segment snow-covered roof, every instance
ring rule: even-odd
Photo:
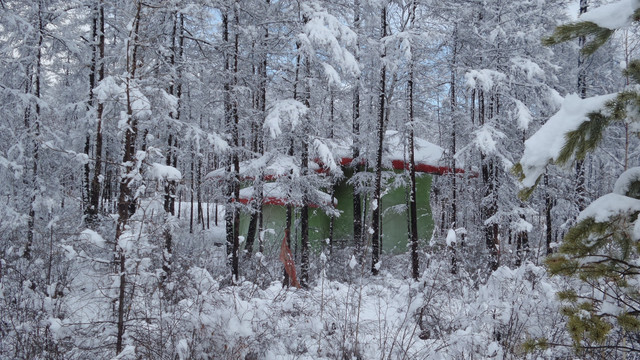
[[[408,161],[409,157],[408,137],[398,131],[388,130],[385,134],[384,150],[383,163],[396,160]],[[444,165],[444,156],[445,152],[443,148],[419,137],[414,137],[414,159],[417,164],[422,164],[436,166]]]
[[[296,177],[300,175],[300,167],[297,162],[296,158],[288,155],[268,153],[258,158],[240,162],[240,169],[239,173],[241,178],[246,179],[252,179],[264,174],[265,180],[272,180],[282,176],[285,176],[290,174]],[[205,175],[207,179],[218,178],[223,178],[228,170],[225,168],[219,168]],[[316,171],[320,169],[319,165],[312,162],[308,165],[312,171]]]
[[[445,157],[446,152],[443,148],[424,139],[418,137],[414,137],[414,158],[416,171],[420,172],[443,175],[454,171],[447,164]],[[408,139],[406,135],[400,132],[393,130],[386,130],[383,146],[383,157],[382,161],[383,167],[396,170],[409,169],[409,154]],[[335,147],[336,151],[336,155],[341,165],[349,165],[352,161],[350,145],[348,147],[344,142]],[[368,161],[369,165],[375,161],[375,151],[369,151]],[[464,173],[465,171],[460,168],[456,168],[455,173]],[[368,159],[360,160],[364,162]]]
[[[295,206],[302,206],[302,194],[294,190],[290,193],[289,188],[281,183],[274,182],[272,183],[263,183],[263,203],[271,205],[286,205],[291,204]],[[332,196],[319,190],[314,190],[311,195],[312,199],[311,207],[327,206],[332,204]],[[239,202],[246,204],[252,200],[255,192],[255,188],[251,186],[240,190]],[[333,198],[333,205],[337,205],[337,200]]]
[[[253,179],[263,174],[265,180],[270,181],[290,174],[294,177],[300,176],[301,171],[299,161],[294,157],[282,154],[268,153],[258,158],[241,162],[240,167],[240,177],[244,179]],[[329,173],[333,175],[343,175],[338,165],[346,166],[352,164],[352,139],[324,139],[314,142],[314,151],[318,157],[309,163],[310,170],[316,172]],[[419,137],[414,137],[415,157],[415,167],[417,172],[436,174],[446,174],[454,172],[447,164],[445,157],[445,150],[441,147]],[[382,164],[385,168],[398,170],[409,169],[409,162],[408,139],[406,135],[394,130],[388,130],[385,134]],[[360,157],[359,161],[371,164],[375,161],[375,151],[369,149]],[[227,172],[227,168],[219,168],[205,175],[207,179],[218,178],[223,178]],[[463,168],[456,168],[454,173],[464,173]],[[332,156],[334,164],[328,164]]]

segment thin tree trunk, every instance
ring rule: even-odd
[[[414,62],[412,58],[410,61],[407,87],[408,91],[409,141],[408,147],[409,151],[410,194],[409,198],[410,228],[409,236],[411,251],[412,277],[415,281],[419,279],[418,239],[417,212],[416,172],[415,167],[415,154],[414,135],[415,129],[414,106],[413,98],[414,96]],[[414,0],[411,5],[411,23],[414,24],[415,18],[416,2]]]
[[[546,228],[545,232],[546,242],[546,254],[550,256],[553,252],[552,246],[552,220],[551,213],[553,206],[553,200],[550,193],[549,184],[549,178],[546,173],[543,178],[545,189],[545,220]]]
[[[300,214],[301,248],[301,265],[300,286],[307,289],[309,285],[309,198],[307,186],[303,186],[303,202]],[[303,130],[302,139],[302,145],[301,164],[303,176],[306,177],[310,175],[309,166],[309,145],[310,139],[309,134],[311,130],[309,125],[310,119],[306,116],[301,129]],[[308,108],[310,107],[310,90],[308,78],[310,73],[310,59],[306,55],[304,63],[305,80],[303,89],[304,93],[302,97],[304,105]],[[309,21],[305,18],[305,22]]]
[[[584,160],[578,159],[575,164],[576,174],[576,183],[575,187],[576,197],[576,201],[579,211],[585,210],[587,203],[587,197],[585,183],[585,177]],[[580,98],[585,99],[587,95],[587,84],[586,80],[587,72],[585,64],[585,59],[584,55],[580,54],[578,60],[578,81],[577,85]],[[586,13],[588,9],[588,0],[580,0],[579,16]],[[584,35],[578,38],[579,44],[579,48],[582,49],[586,41]]]
[[[377,132],[378,139],[376,159],[374,194],[372,218],[372,266],[371,270],[373,275],[377,275],[379,271],[379,261],[382,238],[381,233],[381,203],[382,159],[384,135],[385,105],[386,73],[385,56],[386,58],[386,50],[383,49],[381,60],[380,80],[379,91],[379,102]],[[386,4],[384,4],[381,11],[381,40],[387,36],[386,27],[387,27],[386,10]]]
[[[178,107],[175,112],[169,114],[173,119],[180,120],[180,109],[182,93],[182,83],[180,77],[180,73],[176,65],[176,58],[182,60],[184,41],[183,31],[184,21],[182,14],[173,13],[174,19],[172,37],[172,50],[170,62],[172,67],[177,74],[176,78],[169,88],[169,92],[175,96],[178,102]],[[166,278],[170,277],[172,272],[172,260],[173,246],[172,229],[167,225],[163,231],[164,239],[163,264],[163,270]],[[176,181],[171,180],[167,180],[165,186],[165,191],[164,208],[166,218],[175,216]],[[167,141],[167,148],[166,165],[176,167],[177,163],[177,136],[173,139],[173,134],[170,133]],[[176,48],[176,38],[178,38],[178,43]]]
[[[127,122],[127,127],[125,131],[125,143],[122,163],[125,164],[124,173],[121,175],[118,202],[118,218],[116,232],[117,260],[120,279],[118,300],[117,321],[116,355],[123,351],[123,338],[125,331],[124,315],[125,311],[126,277],[126,256],[123,248],[118,245],[118,241],[124,232],[128,224],[130,217],[135,212],[135,202],[133,198],[133,190],[130,186],[130,179],[127,175],[133,170],[135,153],[135,145],[138,128],[137,120],[133,113],[132,105],[133,101],[131,91],[132,83],[136,77],[138,42],[138,37],[141,14],[142,3],[138,1],[137,6],[133,29],[129,37],[130,41],[127,47],[127,55],[126,53],[128,73],[126,80]],[[130,52],[129,50],[133,43],[133,47]]]
[[[205,230],[204,212],[202,200],[202,161],[201,157],[198,158],[197,175],[196,173],[197,179],[197,223],[202,225],[202,230]]]
[[[353,178],[357,178],[359,172],[362,171],[359,158],[360,156],[360,102],[360,75],[356,77],[353,95],[353,116],[352,120],[353,144],[353,148],[352,153],[353,161],[351,165],[353,168]],[[358,184],[354,181],[353,188],[353,231],[355,251],[360,261],[363,261],[364,253],[362,217],[362,200]],[[360,0],[354,0],[354,26],[358,35],[360,31]],[[357,35],[356,42],[355,56],[358,63],[360,54],[359,49],[360,44],[359,41],[360,37]]]
[[[190,188],[190,207],[189,211],[190,216],[189,221],[189,232],[193,234],[194,226],[194,209],[195,181],[195,168],[194,163],[195,151],[192,143],[191,148],[192,158],[190,164],[190,181],[191,185]]]
[[[256,233],[257,232],[259,237],[262,229],[260,225],[262,214],[263,192],[264,175],[261,173],[254,183],[255,190],[254,193],[254,204],[252,204],[252,209],[247,236],[245,251],[245,257],[250,258],[252,254]],[[259,88],[256,103],[256,108],[261,114],[263,120],[266,116],[266,97],[268,54],[267,41],[269,33],[268,29],[265,25],[263,40],[261,44],[262,55],[262,63],[258,66]],[[260,126],[257,126],[255,132],[255,142],[254,151],[264,156],[264,150],[263,133]],[[262,254],[262,244],[259,238],[259,250]],[[269,0],[265,2],[269,5]]]
[[[225,212],[226,243],[227,259],[229,267],[233,266],[232,256],[233,252],[234,236],[234,225],[235,205],[233,202],[235,176],[232,173],[233,154],[229,155],[226,171],[229,176],[226,180],[225,199],[226,197]],[[232,122],[231,85],[228,79],[230,68],[230,59],[226,49],[224,57],[224,111],[225,121],[228,131],[231,131],[233,127]],[[223,43],[228,47],[229,41],[229,19],[227,10],[222,14],[223,34]],[[238,150],[234,148],[232,153]]]
[[[234,190],[234,199],[238,202],[240,189],[239,168],[239,156],[238,152],[239,146],[239,111],[237,99],[234,95],[233,114],[233,128],[232,135],[234,148],[237,150],[233,152],[234,182],[233,188]],[[232,261],[232,275],[237,282],[239,278],[239,214],[238,207],[234,207],[234,221],[233,238]],[[234,16],[235,24],[234,35],[233,76],[234,87],[238,85],[239,36],[240,26],[239,28],[238,1],[234,1]]]
[[[101,189],[102,163],[103,140],[102,121],[104,106],[100,101],[97,101],[96,110],[97,124],[95,146],[95,162],[93,176],[89,193],[89,197],[88,218],[92,222],[99,212],[99,202]],[[93,38],[95,42],[97,36],[97,49],[94,48],[95,60],[91,68],[97,67],[97,73],[92,80],[92,87],[90,92],[91,100],[95,101],[93,90],[105,77],[105,67],[104,62],[105,54],[104,15],[104,5],[102,0],[98,4],[97,14],[94,20],[94,25]]]
[[[457,177],[455,169],[456,169],[456,143],[457,135],[456,131],[457,123],[457,117],[456,110],[457,106],[456,89],[457,48],[458,36],[456,24],[453,36],[453,50],[451,68],[450,93],[451,132],[451,150],[451,202],[450,225],[453,229],[456,225],[457,221]],[[453,274],[457,273],[457,267],[456,244],[452,244],[451,249],[451,273]]]
[[[28,131],[31,135],[33,148],[32,151],[33,162],[32,167],[32,179],[33,192],[31,196],[28,223],[27,242],[24,249],[23,256],[27,259],[31,259],[31,248],[34,240],[35,230],[35,203],[38,190],[37,180],[38,176],[39,148],[40,124],[41,109],[39,103],[41,96],[42,64],[42,50],[44,31],[42,1],[38,0],[38,37],[34,81],[34,95],[37,100],[35,102],[35,120],[32,126],[30,119],[30,110],[25,111],[25,124]]]
[[[486,246],[489,252],[489,268],[492,272],[497,269],[499,265],[498,236],[497,224],[486,224],[485,222],[496,214],[497,210],[495,202],[495,172],[493,159],[480,152],[482,167],[481,165],[482,178],[484,189],[484,199],[481,208],[481,219],[484,225],[484,233]],[[484,90],[478,90],[478,120],[479,126],[483,126],[485,123],[486,110],[485,105],[485,97]]]

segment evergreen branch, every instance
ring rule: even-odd
[[[589,36],[593,36],[593,39],[585,44],[581,50],[582,54],[587,55],[587,56],[592,54],[610,39],[614,32],[614,30],[603,28],[592,22],[587,21],[583,22],[572,23],[560,26],[555,29],[552,35],[542,40],[542,45],[549,46],[555,45],[572,40]]]
[[[559,164],[566,164],[574,157],[580,160],[584,159],[587,153],[596,149],[603,138],[604,129],[609,125],[609,118],[602,114],[595,112],[588,114],[589,120],[582,123],[576,130],[569,132],[565,135],[566,142],[560,153],[556,162]]]

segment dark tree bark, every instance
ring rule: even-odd
[[[587,205],[587,196],[585,184],[585,177],[584,160],[576,160],[575,168],[576,172],[576,183],[575,187],[576,197],[576,201],[579,212],[585,209]],[[581,99],[585,99],[587,95],[587,84],[586,80],[587,72],[585,64],[585,55],[580,54],[578,58],[578,76],[577,89]],[[579,16],[586,13],[588,9],[588,0],[580,0]],[[586,40],[584,36],[578,38],[580,49],[584,46]]]
[[[118,245],[118,241],[127,228],[128,222],[135,209],[135,201],[133,198],[133,190],[130,186],[130,179],[127,175],[132,171],[135,163],[135,145],[138,129],[138,122],[133,113],[132,104],[133,101],[131,91],[132,83],[136,78],[138,43],[138,38],[141,15],[142,2],[138,1],[136,5],[136,14],[134,18],[134,26],[129,36],[130,40],[127,49],[126,59],[128,72],[125,82],[125,87],[127,106],[127,127],[125,131],[125,143],[122,164],[125,164],[123,173],[120,179],[118,203],[118,216],[116,232],[116,245],[117,249],[116,260],[119,270],[120,278],[117,315],[117,325],[116,354],[119,354],[123,349],[123,336],[125,332],[124,316],[125,312],[126,276],[126,256],[123,248]]]
[[[482,152],[480,153],[481,161],[481,172],[484,189],[484,197],[483,204],[481,208],[481,219],[483,223],[495,215],[497,211],[495,180],[495,171],[494,160],[491,156],[487,156]],[[498,226],[496,223],[484,224],[484,233],[485,241],[489,254],[489,261],[488,266],[491,271],[497,270],[499,263],[499,249]],[[485,94],[484,90],[478,90],[478,121],[480,127],[485,124],[486,111],[485,102]]]
[[[90,222],[94,221],[99,211],[99,203],[101,188],[102,163],[103,141],[102,121],[104,105],[96,99],[93,90],[105,76],[105,68],[104,64],[105,52],[104,17],[104,5],[102,0],[100,0],[94,10],[93,27],[92,33],[94,42],[93,57],[90,79],[90,101],[96,108],[97,123],[95,145],[95,163],[89,193],[89,204],[87,208],[87,220]],[[87,137],[87,144],[89,144],[89,137]],[[87,173],[87,182],[88,180],[88,171]]]
[[[263,189],[264,177],[262,172],[254,183],[254,201],[252,204],[251,218],[249,224],[245,249],[245,257],[250,258],[253,250],[256,233],[259,235],[259,251],[263,253],[263,245],[260,236],[262,229],[261,223],[263,198]],[[256,109],[260,112],[262,121],[266,116],[266,96],[268,77],[267,79],[268,51],[267,42],[269,35],[269,31],[268,26],[264,26],[264,34],[262,42],[260,45],[262,61],[258,67],[259,86],[258,93],[256,97]],[[254,152],[264,155],[264,148],[263,133],[259,124],[256,124],[255,133]],[[270,0],[266,0],[267,7],[270,4]]]
[[[239,166],[239,156],[238,152],[239,146],[239,113],[237,97],[234,96],[233,109],[233,116],[232,137],[233,145],[235,150],[232,154],[233,160],[234,175],[233,184],[233,198],[238,202],[240,189]],[[232,275],[236,282],[239,278],[239,230],[240,220],[238,207],[234,205],[233,230],[232,263]],[[234,43],[233,66],[233,80],[234,86],[238,86],[238,74],[239,70],[238,66],[239,54],[239,34],[240,28],[238,10],[239,5],[237,0],[234,3],[234,19],[235,23],[234,30]]]
[[[360,92],[361,80],[359,74],[356,79],[353,94],[353,113],[352,118],[353,146],[352,154],[353,160],[351,165],[353,169],[353,178],[357,179],[358,173],[362,171],[362,167],[359,160],[360,154]],[[362,262],[364,255],[363,246],[364,248],[363,226],[362,221],[363,217],[362,204],[362,199],[358,183],[353,183],[353,214],[354,222],[353,227],[354,245],[357,256]],[[354,0],[354,25],[356,33],[359,35],[360,27],[360,0]],[[360,37],[358,36],[356,42],[356,47],[355,51],[356,61],[360,60],[359,55]]]
[[[184,45],[184,38],[183,34],[184,24],[184,19],[182,14],[173,13],[172,50],[170,63],[176,74],[176,78],[169,88],[169,92],[175,96],[178,102],[178,108],[169,115],[174,119],[179,120],[182,94],[182,83],[180,77],[180,73],[179,66],[176,66],[176,57],[180,62],[182,60]],[[163,263],[163,270],[165,274],[165,278],[170,277],[172,272],[172,264],[173,244],[172,231],[169,226],[165,226],[163,233],[164,240]],[[165,188],[164,209],[167,216],[175,216],[176,181],[172,180],[167,180],[165,184]],[[172,133],[169,133],[167,144],[166,165],[176,167],[177,165],[177,134],[174,140]]]
[[[309,202],[307,186],[304,186],[303,201],[300,214],[301,248],[301,262],[300,285],[304,288],[308,288],[309,282]],[[309,165],[309,134],[311,130],[309,126],[309,119],[305,119],[302,129],[302,145],[301,164],[303,177],[310,176]],[[308,109],[310,105],[310,89],[306,76],[305,79],[303,102]],[[305,60],[305,66],[304,70],[306,75],[308,75],[310,66],[308,56]]]
[[[382,159],[384,135],[385,108],[386,92],[386,66],[385,64],[386,50],[383,49],[381,60],[380,80],[379,91],[379,100],[377,131],[378,142],[376,156],[374,194],[372,216],[372,266],[371,270],[373,275],[379,274],[379,260],[382,240],[381,231],[381,203]],[[387,27],[386,4],[384,4],[381,11],[381,40],[387,36]]]
[[[457,223],[457,176],[455,170],[457,165],[456,162],[456,143],[457,135],[456,131],[457,125],[457,119],[456,108],[457,108],[456,79],[458,35],[456,26],[454,30],[453,39],[452,54],[450,88],[450,103],[451,125],[451,146],[450,150],[451,154],[451,201],[450,226],[455,227]],[[454,243],[450,248],[451,253],[451,273],[453,274],[457,273],[458,264],[457,263],[456,248]]]
[[[407,86],[408,92],[409,140],[408,146],[409,150],[410,195],[409,198],[409,239],[411,250],[412,276],[415,281],[419,279],[418,239],[417,214],[416,172],[415,167],[415,155],[414,134],[415,130],[414,105],[414,62],[412,58],[409,65],[409,70]],[[414,0],[411,5],[411,23],[415,22],[415,12],[416,4]]]
[[[552,236],[552,220],[551,213],[553,206],[553,200],[550,193],[549,184],[549,178],[547,174],[545,174],[543,180],[546,191],[545,196],[545,221],[546,227],[545,231],[546,245],[546,254],[550,256],[553,252],[552,245],[551,247],[553,237]]]
[[[39,102],[41,95],[42,67],[42,50],[44,33],[43,12],[43,5],[41,0],[38,0],[38,18],[36,59],[34,75],[27,75],[28,83],[26,87],[28,93],[32,90],[30,87],[33,81],[33,94],[36,99],[34,106],[35,116],[33,123],[31,121],[31,116],[30,105],[26,108],[24,117],[25,121],[25,126],[30,135],[32,143],[32,155],[33,159],[31,175],[31,183],[33,190],[30,200],[30,206],[27,224],[28,228],[27,235],[27,241],[24,248],[23,257],[27,259],[31,259],[31,249],[33,244],[35,232],[35,202],[38,191],[38,173],[39,151],[40,124],[41,110]]]
[[[521,266],[526,259],[529,252],[529,244],[528,233],[525,229],[516,233],[516,258],[515,265],[516,267]],[[521,219],[525,219],[525,215],[520,215]]]
[[[226,180],[225,190],[226,194],[225,215],[226,243],[227,259],[229,267],[233,269],[233,261],[234,229],[235,205],[233,200],[235,181],[235,177],[232,172],[233,157],[232,153],[238,150],[234,148],[229,156],[227,166],[227,173],[230,176]],[[230,58],[228,53],[229,35],[229,16],[227,10],[222,15],[223,32],[222,37],[223,43],[225,47],[224,60],[224,72],[225,76],[224,85],[224,110],[225,122],[228,130],[232,132],[233,126],[233,121],[231,95],[231,84],[228,78],[230,71]]]

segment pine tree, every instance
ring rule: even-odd
[[[605,195],[592,202],[581,212],[576,225],[569,230],[557,252],[549,257],[546,262],[549,270],[552,274],[569,276],[578,279],[581,285],[560,293],[560,298],[568,304],[562,311],[568,318],[568,329],[578,351],[587,351],[608,348],[623,352],[640,352],[640,343],[635,335],[640,328],[640,301],[638,281],[640,274],[638,263],[640,259],[640,219],[640,168],[636,167],[623,172],[615,183],[613,192]],[[560,111],[528,141],[524,156],[514,169],[526,187],[520,194],[523,198],[529,197],[540,180],[547,164],[565,165],[580,161],[600,147],[608,129],[616,124],[625,123],[637,128],[640,112],[640,92],[634,84],[617,93],[580,100],[579,96],[567,97]],[[617,29],[628,26],[636,26],[640,16],[639,4],[634,3],[632,12],[622,12],[618,15],[622,21],[612,21],[597,8],[583,21],[558,27],[550,37],[543,40],[545,44],[552,45],[579,38],[586,39],[581,50],[584,56],[592,55],[609,40]],[[624,72],[636,84],[640,83],[640,60],[632,60]],[[538,141],[542,138],[563,146],[556,153],[540,148]],[[571,117],[574,125],[557,133],[559,123],[571,123]],[[582,107],[588,108],[583,115],[579,112]],[[553,135],[549,129],[557,130]],[[624,2],[608,6],[618,6]]]

